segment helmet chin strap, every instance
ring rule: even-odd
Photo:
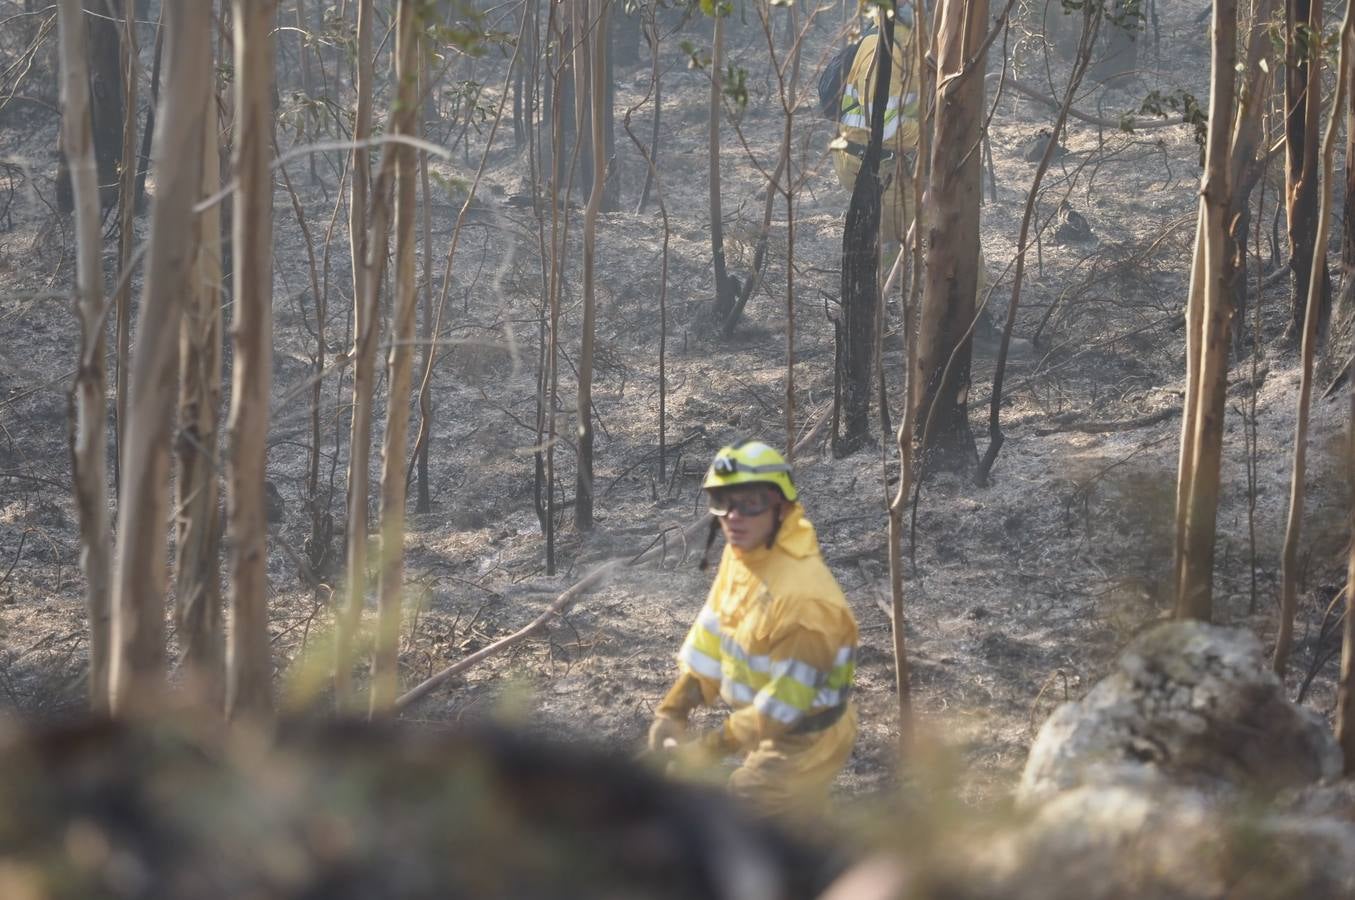
[[[709,565],[709,553],[717,535],[720,530],[720,526],[719,521],[716,517],[712,516],[710,521],[708,533],[703,553],[699,565],[699,570],[705,572]]]
[[[782,523],[781,503],[777,503],[773,509],[774,518],[773,519],[773,526],[768,536],[766,543],[766,548],[771,549],[774,545]]]

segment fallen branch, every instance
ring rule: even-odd
[[[1059,424],[1048,427],[1035,429],[1035,435],[1044,436],[1064,432],[1074,432],[1090,434],[1131,431],[1161,422],[1180,413],[1180,407],[1170,407],[1141,417],[1119,420],[1074,422]]]
[[[393,710],[399,713],[426,696],[449,679],[470,669],[484,660],[520,643],[538,632],[553,619],[563,616],[587,592],[596,586],[615,569],[636,566],[653,556],[660,549],[651,544],[647,550],[634,557],[621,556],[613,558],[599,565],[557,597],[549,607],[524,627],[488,645],[431,676],[395,700]],[[709,516],[702,516],[683,531],[684,540],[690,541],[708,526]]]
[[[1069,107],[1068,116],[1083,122],[1105,128],[1111,128],[1128,132],[1156,130],[1185,124],[1184,116],[1149,120],[1125,116],[1119,119],[1110,119],[1083,112],[1074,107]],[[1054,110],[1059,110],[1062,104],[1038,88],[1008,74],[1005,79],[1006,84],[1013,88],[1019,93]],[[996,78],[1001,73],[992,73],[988,78]]]
[[[830,411],[826,409],[819,414],[817,419],[804,435],[796,442],[791,455],[793,459],[798,459],[815,442],[821,438],[826,427],[831,421],[831,416],[827,413]]]

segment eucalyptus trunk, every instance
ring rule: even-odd
[[[188,303],[180,327],[179,436],[174,445],[177,459],[176,500],[175,624],[183,654],[182,661],[190,691],[207,703],[218,707],[224,696],[224,664],[219,563],[220,553],[218,415],[221,400],[222,348],[221,208],[213,203],[201,213],[195,224],[193,265]],[[220,153],[216,99],[209,89],[205,107],[200,198],[213,196],[220,188]]]
[[[1176,617],[1209,620],[1211,616],[1214,553],[1230,341],[1229,331],[1232,308],[1229,261],[1231,254],[1228,232],[1232,177],[1230,151],[1236,96],[1237,31],[1237,0],[1215,0],[1212,29],[1212,71],[1208,135],[1190,296],[1188,303],[1188,382],[1191,388],[1182,434],[1181,460],[1177,496]]]
[[[1289,336],[1297,340],[1304,331],[1309,279],[1317,271],[1320,292],[1315,310],[1319,316],[1319,328],[1325,321],[1330,303],[1330,285],[1325,265],[1317,270],[1312,264],[1322,232],[1317,228],[1318,184],[1318,141],[1321,112],[1321,53],[1314,36],[1321,35],[1323,19],[1323,0],[1286,0],[1285,84],[1284,88],[1286,205],[1291,268],[1293,279]]]
[[[1348,69],[1355,61],[1352,55],[1352,40],[1355,36],[1355,17],[1348,3],[1341,25],[1336,84],[1330,115],[1322,145],[1322,189],[1318,199],[1317,234],[1324,237],[1313,252],[1303,324],[1301,350],[1301,369],[1294,442],[1289,507],[1281,559],[1281,610],[1273,662],[1274,671],[1283,677],[1292,647],[1294,619],[1297,607],[1298,547],[1305,499],[1306,455],[1315,353],[1319,337],[1319,309],[1323,301],[1322,274],[1325,270],[1325,238],[1330,220],[1335,147],[1344,100],[1350,86],[1351,74]]]
[[[345,598],[336,616],[335,694],[341,709],[353,704],[352,675],[355,633],[360,623],[366,594],[369,472],[375,358],[378,338],[377,293],[380,278],[369,270],[368,225],[368,201],[370,190],[370,155],[364,143],[371,135],[374,64],[372,46],[373,0],[358,0],[356,11],[356,106],[349,223],[354,299],[353,392],[347,485]],[[384,264],[384,233],[379,263]]]
[[[89,697],[92,710],[97,714],[108,710],[110,541],[106,453],[106,384],[103,315],[103,277],[97,170],[90,124],[86,37],[80,0],[61,0],[58,10],[63,142],[71,184],[76,239],[75,310],[80,326],[79,362],[71,394],[71,424],[70,445],[75,499],[79,519],[81,568],[85,578],[85,605],[90,627]]]
[[[272,713],[272,660],[268,629],[267,582],[268,526],[265,501],[266,446],[272,378],[272,272],[273,198],[271,169],[272,104],[274,68],[274,28],[278,0],[233,0],[236,133],[234,151],[234,168],[238,182],[232,210],[233,308],[233,353],[231,403],[228,422],[227,506],[231,580],[230,604],[232,615],[227,665],[227,713],[231,718],[266,717]]]
[[[112,629],[114,650],[110,673],[111,709],[116,715],[154,707],[162,701],[165,684],[165,598],[167,577],[166,522],[168,518],[169,448],[178,373],[179,327],[184,298],[188,296],[193,258],[194,202],[201,188],[203,120],[210,81],[211,0],[185,0],[168,5],[165,11],[168,51],[168,84],[162,102],[154,149],[158,188],[151,218],[148,255],[129,388],[117,530],[120,539],[114,585]]]
[[[935,134],[930,151],[930,180],[918,221],[925,232],[925,278],[912,389],[926,465],[964,466],[974,460],[974,441],[966,413],[971,364],[970,330],[974,320],[979,260],[980,155],[977,151],[984,113],[984,64],[978,55],[988,28],[988,0],[940,0],[936,30]]]
[[[401,621],[406,488],[405,461],[410,407],[412,355],[417,305],[415,262],[415,214],[417,182],[415,150],[406,143],[387,144],[387,152],[393,154],[396,180],[395,223],[395,293],[392,306],[391,344],[388,359],[389,390],[383,452],[380,521],[380,568],[377,635],[372,671],[371,714],[382,714],[389,710],[397,693],[399,660],[398,645]],[[399,0],[396,24],[396,100],[391,132],[396,135],[413,136],[419,107],[417,100],[419,53],[417,0]]]
[[[603,144],[606,115],[604,107],[607,60],[606,22],[608,17],[606,0],[596,5],[597,24],[583,44],[587,49],[589,81],[588,93],[590,100],[593,173],[589,198],[585,214],[584,236],[582,337],[578,366],[577,399],[578,430],[578,463],[576,469],[575,527],[582,532],[592,529],[594,492],[593,473],[592,376],[594,354],[597,220],[605,194]],[[592,12],[593,4],[581,0],[583,8]]]

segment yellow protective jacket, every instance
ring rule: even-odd
[[[725,723],[721,743],[727,751],[753,751],[761,742],[792,734],[805,718],[846,704],[855,672],[858,628],[843,594],[821,557],[815,531],[798,503],[784,517],[773,546],[744,551],[726,546],[708,597],[679,652],[680,677],[656,712],[681,719],[696,705],[713,705],[719,696],[733,709]]]
[[[898,152],[915,148],[918,140],[918,87],[921,82],[912,45],[912,19],[907,7],[900,6],[901,14],[896,20],[894,29],[893,66],[890,76],[889,93],[883,128],[883,150]],[[874,97],[877,47],[881,34],[875,33],[864,37],[860,43],[844,81],[839,120],[840,135],[848,141],[863,146],[869,142],[871,103]]]

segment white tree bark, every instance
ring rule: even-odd
[[[392,313],[391,346],[388,357],[389,397],[383,452],[378,626],[370,706],[373,716],[388,711],[394,702],[398,686],[398,645],[401,620],[406,487],[405,459],[410,408],[411,374],[416,305],[415,250],[416,160],[412,146],[396,143],[389,148],[395,159],[397,192],[396,205],[396,286]],[[417,76],[419,63],[416,0],[400,0],[397,13],[396,62],[397,99],[391,132],[402,135],[414,135],[417,110]]]
[[[234,62],[237,123],[233,166],[238,180],[232,211],[234,286],[232,394],[228,424],[229,464],[227,475],[228,534],[232,552],[230,605],[232,614],[227,667],[227,713],[230,718],[268,716],[272,709],[272,667],[267,622],[267,522],[264,485],[272,366],[272,260],[271,93],[275,66],[272,29],[276,15],[276,0],[234,0]]]
[[[380,277],[373,277],[368,268],[368,200],[370,185],[370,154],[360,143],[370,137],[372,114],[372,0],[359,0],[357,7],[356,89],[357,99],[354,137],[359,146],[354,150],[349,226],[353,268],[354,304],[354,374],[349,463],[347,477],[346,564],[347,597],[336,615],[335,694],[340,707],[352,705],[353,636],[360,622],[365,597],[366,575],[367,514],[373,389],[373,372],[378,331],[376,288]],[[385,253],[383,233],[381,255]]]
[[[91,707],[96,713],[108,710],[109,622],[109,525],[106,454],[106,377],[104,356],[102,244],[99,213],[98,180],[91,130],[86,31],[80,0],[61,0],[58,10],[63,140],[73,191],[77,256],[76,279],[76,312],[80,326],[79,364],[72,392],[71,454],[75,496],[80,525],[81,566],[85,577],[85,602],[90,625],[89,687]]]
[[[203,122],[209,79],[203,60],[209,56],[211,0],[182,0],[166,6],[168,75],[155,135],[156,195],[152,214],[147,264],[133,359],[121,469],[123,474],[118,519],[118,566],[114,584],[112,630],[114,649],[110,672],[112,711],[119,714],[155,707],[164,691],[164,603],[167,577],[166,526],[168,515],[169,443],[176,398],[179,323],[192,265],[193,204],[201,186]]]
[[[176,482],[175,622],[188,692],[211,706],[219,708],[224,692],[223,647],[219,558],[220,553],[218,419],[221,396],[222,362],[222,320],[221,223],[220,207],[214,204],[200,214],[193,234],[195,248],[188,305],[180,329],[179,437],[175,443],[178,468]],[[216,97],[209,84],[204,121],[202,181],[200,197],[211,197],[220,187],[220,151]],[[203,63],[211,71],[212,59],[209,55]]]

